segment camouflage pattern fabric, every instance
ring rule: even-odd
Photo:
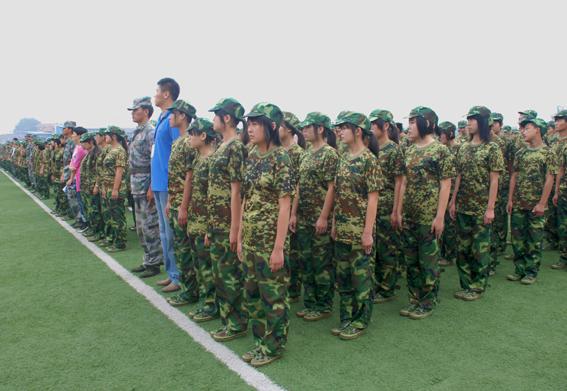
[[[402,150],[397,144],[392,141],[389,141],[381,146],[379,151],[378,158],[379,163],[383,177],[383,188],[380,193],[379,202],[378,215],[390,215],[393,208],[395,185],[395,178],[406,174],[404,156]]]
[[[374,292],[384,297],[390,297],[394,295],[396,287],[400,274],[401,265],[403,261],[402,257],[401,246],[402,246],[400,232],[393,229],[390,220],[390,214],[382,214],[377,216],[376,229],[376,263],[374,269],[374,275],[376,286]]]
[[[184,185],[187,172],[193,169],[194,160],[197,153],[195,149],[190,146],[190,137],[187,133],[173,141],[169,162],[168,175],[168,189],[169,201],[172,208],[179,208],[182,202],[183,198]]]
[[[463,290],[470,290],[481,293],[484,292],[487,285],[491,260],[490,252],[491,240],[491,226],[483,224],[483,217],[461,213],[457,213],[457,261],[456,263],[460,281],[460,285]]]
[[[155,203],[156,202],[148,203],[146,196],[134,196],[134,208],[136,216],[136,230],[142,248],[144,252],[143,263],[144,266],[159,266],[159,264],[163,262],[163,255],[159,233],[159,219]]]
[[[181,227],[178,222],[178,209],[170,206],[169,215],[169,223],[174,234],[173,246],[178,269],[179,271],[179,280],[183,288],[184,292],[183,294],[189,297],[197,298],[199,293],[199,287],[197,281],[195,263],[191,255],[191,246],[189,238],[186,231],[186,227]]]
[[[126,168],[128,164],[127,159],[127,154],[123,147],[119,145],[115,147],[109,147],[102,161],[102,173],[101,177],[102,183],[102,191],[105,193],[111,193],[114,185],[114,181],[116,173],[116,168],[121,167],[123,168],[123,177],[118,191],[121,198],[126,198],[127,194],[126,178],[127,174]]]
[[[209,214],[207,201],[208,183],[210,161],[209,157],[197,155],[194,161],[192,180],[192,190],[188,213],[187,233],[191,236],[197,236],[204,237],[207,232]]]
[[[106,215],[106,220],[108,231],[108,240],[110,244],[117,248],[124,248],[126,244],[126,220],[125,213],[124,198],[120,197],[114,200],[111,197],[111,191],[108,191],[103,199],[104,208]]]
[[[199,300],[198,307],[201,311],[214,316],[218,315],[218,309],[216,301],[215,288],[212,264],[209,252],[209,248],[205,247],[203,234],[198,236],[189,236],[191,254],[190,254],[196,273],[196,277],[198,285],[198,294]]]
[[[150,122],[138,126],[135,130],[128,148],[128,157],[130,178],[131,194],[134,196],[145,196],[149,188],[151,179],[151,151],[154,141],[155,129]]]
[[[540,200],[545,183],[547,174],[556,175],[557,173],[556,159],[549,147],[545,146],[535,148],[524,148],[517,152],[514,161],[513,171],[517,173],[516,190],[514,196],[514,205],[515,209],[526,210],[532,210]]]
[[[514,210],[511,217],[512,227],[512,243],[514,254],[515,273],[523,277],[527,276],[536,277],[540,268],[542,256],[542,245],[544,232],[545,216],[536,216],[529,210]]]

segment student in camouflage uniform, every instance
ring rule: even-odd
[[[111,252],[123,251],[126,246],[126,228],[125,207],[124,202],[127,195],[127,191],[126,182],[124,178],[127,173],[127,148],[125,144],[125,134],[123,130],[115,126],[110,126],[105,130],[106,142],[109,147],[102,163],[103,168],[101,196],[103,203],[108,214],[107,222],[110,236],[108,251]]]
[[[413,143],[407,150],[405,155],[406,173],[400,195],[400,205],[397,209],[398,214],[403,214],[404,233],[403,240],[410,304],[400,311],[400,315],[416,319],[421,319],[430,316],[437,302],[440,269],[438,263],[439,252],[438,241],[443,233],[446,208],[451,188],[451,178],[455,177],[454,159],[448,148],[434,139],[438,124],[438,118],[435,112],[427,107],[419,106],[411,111],[409,116],[410,126],[408,135]]]
[[[209,176],[207,200],[209,209],[209,221],[207,233],[207,240],[210,244],[210,253],[213,269],[217,299],[222,323],[222,327],[211,334],[216,341],[226,341],[245,336],[247,332],[248,317],[243,302],[243,283],[242,266],[236,255],[237,239],[239,229],[241,209],[241,188],[246,150],[237,133],[236,128],[238,122],[243,121],[244,108],[235,98],[225,98],[216,104],[210,111],[214,113],[214,130],[222,135],[223,140],[216,151],[210,156]]]
[[[75,189],[71,186],[66,185],[71,173],[70,167],[69,167],[73,154],[75,148],[75,144],[71,138],[74,129],[77,124],[73,121],[65,121],[62,132],[65,139],[65,144],[63,154],[63,173],[60,179],[60,181],[67,191],[65,191],[68,207],[68,217],[72,219],[78,220],[79,208]]]
[[[93,190],[93,195],[100,195],[100,207],[101,229],[96,235],[89,237],[88,241],[99,242],[107,245],[111,243],[109,221],[110,219],[107,204],[104,200],[102,192],[104,171],[103,163],[107,154],[110,149],[110,145],[106,142],[106,128],[100,128],[95,137],[96,143],[100,150],[95,162],[95,182]]]
[[[305,144],[305,140],[300,129],[300,120],[292,113],[283,111],[284,119],[279,128],[279,138],[283,148],[287,151],[291,161],[291,167],[290,176],[291,174],[293,188],[296,190],[299,178],[299,169],[304,152]],[[290,226],[290,248],[289,257],[290,279],[289,294],[290,302],[298,302],[301,295],[301,270],[299,260],[299,244],[296,233],[292,231]],[[297,137],[297,143],[293,138]]]
[[[54,214],[59,215],[63,214],[64,201],[65,195],[63,191],[60,181],[60,177],[63,172],[62,160],[63,150],[60,138],[54,136],[52,140],[53,148],[52,160],[51,169],[51,176],[52,190],[54,194],[55,198],[55,207]]]
[[[399,146],[389,135],[395,133],[393,137],[397,142],[397,128],[394,122],[392,113],[386,110],[376,109],[370,113],[369,118],[371,129],[377,140],[379,147],[378,160],[383,178],[383,188],[380,194],[376,223],[376,262],[374,274],[375,282],[374,303],[378,304],[387,302],[395,298],[395,291],[400,273],[402,259],[400,229],[400,223],[397,219],[398,215],[396,209],[399,202],[399,196],[405,168],[403,152]]]
[[[168,170],[168,201],[166,209],[171,227],[174,234],[174,249],[179,275],[179,282],[184,290],[178,295],[168,298],[168,302],[172,305],[177,306],[198,302],[198,288],[195,268],[191,257],[190,244],[187,232],[187,219],[188,205],[191,192],[191,180],[196,151],[190,144],[190,137],[187,130],[191,122],[196,116],[196,108],[184,100],[178,99],[169,109],[171,113],[169,117],[170,127],[179,129],[179,136],[172,144]],[[161,290],[165,292],[178,291],[181,287],[173,282]]]
[[[336,278],[340,299],[340,325],[331,330],[332,334],[344,340],[357,339],[369,325],[372,313],[373,269],[375,253],[374,242],[376,217],[378,205],[378,194],[383,185],[382,173],[377,159],[378,145],[371,129],[369,119],[363,114],[344,110],[337,118],[335,125],[340,128],[340,138],[349,148],[341,157],[336,178],[336,197],[332,230],[332,235],[335,241]],[[367,142],[371,150],[365,146]]]
[[[197,308],[188,315],[196,322],[208,321],[218,317],[218,308],[215,295],[215,286],[213,276],[213,270],[209,250],[205,244],[205,237],[207,233],[208,219],[209,215],[208,210],[207,195],[210,157],[214,151],[214,147],[217,136],[213,128],[212,122],[204,118],[196,118],[192,123],[189,129],[191,147],[195,149],[198,153],[194,161],[191,179],[191,193],[187,221],[187,232],[190,244],[190,256],[196,271],[199,293],[199,302]]]
[[[455,140],[457,144],[463,144],[464,142],[468,142],[470,139],[468,132],[467,125],[468,127],[468,123],[466,120],[462,120],[457,123],[458,134]]]
[[[338,161],[339,157],[335,148],[327,143],[327,139],[335,146],[335,135],[332,131],[330,118],[320,112],[312,112],[307,115],[305,120],[299,124],[306,141],[312,146],[305,151],[299,168],[298,191],[294,199],[290,221],[291,231],[296,233],[298,253],[304,290],[304,308],[295,314],[307,321],[316,321],[330,316],[332,310],[335,280],[334,276],[333,245],[331,240],[329,219],[332,210],[335,191],[335,180]]]
[[[443,267],[455,264],[457,259],[456,232],[456,222],[450,216],[448,208],[445,214],[445,229],[444,229],[440,244],[440,259],[439,264]],[[439,124],[439,141],[443,144],[448,147],[454,158],[456,159],[460,144],[455,141],[455,134],[456,128],[454,124],[448,121],[444,121]],[[454,184],[451,190],[450,197],[452,197],[454,190]]]
[[[508,275],[507,279],[511,281],[519,281],[523,284],[530,285],[535,282],[541,264],[542,248],[545,220],[545,211],[557,171],[556,166],[556,159],[549,148],[542,141],[548,126],[544,120],[537,118],[527,118],[522,121],[523,135],[528,146],[517,152],[514,161],[513,172],[511,180],[507,208],[512,217],[512,241],[514,252],[515,273]]]
[[[470,140],[459,148],[456,161],[457,175],[454,192],[449,208],[452,219],[456,219],[457,231],[457,266],[461,289],[454,294],[455,298],[467,301],[472,301],[480,299],[485,290],[487,285],[491,261],[491,229],[495,214],[495,205],[498,194],[498,183],[500,174],[505,170],[504,161],[499,146],[491,140],[491,113],[489,109],[483,106],[475,106],[470,109],[467,115]]]
[[[87,222],[89,228],[82,234],[90,238],[102,229],[102,221],[100,217],[100,194],[93,194],[93,191],[96,179],[95,175],[96,161],[97,156],[100,151],[95,140],[95,133],[91,132],[82,135],[80,139],[81,146],[87,151],[87,155],[82,160],[80,165],[81,179],[81,194],[84,205]]]
[[[559,240],[557,226],[557,209],[553,202],[553,197],[549,196],[548,207],[545,214],[545,226],[544,231],[546,240],[548,244],[547,249],[554,250],[558,250],[558,242]],[[544,140],[549,147],[557,161],[558,149],[561,145],[559,133],[555,130],[555,121],[549,121],[547,124],[547,132]]]
[[[151,180],[151,153],[154,142],[155,130],[150,120],[154,110],[151,101],[151,97],[143,97],[134,100],[132,107],[128,108],[131,113],[133,122],[137,124],[128,149],[128,156],[130,180],[130,188],[134,203],[134,210],[136,217],[136,229],[139,240],[144,253],[141,265],[133,268],[132,272],[139,273],[139,278],[148,278],[160,273],[160,265],[163,261],[163,254],[160,241],[158,215],[150,184]]]
[[[289,249],[287,238],[292,195],[294,190],[291,174],[291,160],[285,149],[281,145],[279,138],[279,128],[283,120],[283,114],[279,107],[270,103],[258,103],[247,115],[247,127],[251,142],[255,147],[247,158],[245,176],[243,185],[244,191],[242,221],[238,238],[238,255],[244,267],[244,293],[254,339],[254,348],[241,357],[255,367],[263,366],[281,358],[286,344],[289,324],[289,304],[288,300],[289,270],[285,255]]]
[[[567,165],[567,134],[567,110],[562,110],[556,114],[554,118],[558,140],[555,149],[555,156],[557,160],[558,172],[556,179],[555,189],[555,193],[553,198],[553,202],[557,209],[557,221],[559,258],[558,262],[551,265],[551,268],[555,270],[567,270],[567,179],[565,175],[565,168]]]

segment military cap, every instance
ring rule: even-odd
[[[172,106],[167,110],[172,111],[178,111],[185,114],[185,115],[189,117],[194,118],[196,117],[196,109],[194,106],[187,102],[183,100],[179,99],[179,100],[175,101]]]
[[[318,112],[312,112],[307,114],[305,120],[300,123],[299,126],[301,129],[307,127],[311,125],[315,125],[322,126],[327,129],[331,129],[331,121],[329,117],[322,113]]]
[[[95,138],[96,133],[92,132],[88,132],[81,135],[80,140],[81,143],[90,141],[91,140]]]
[[[188,131],[190,132],[205,133],[209,136],[213,138],[217,138],[218,134],[214,131],[213,124],[211,121],[205,118],[198,117],[190,124]]]
[[[526,118],[522,120],[520,124],[521,126],[525,126],[530,123],[534,124],[534,125],[540,129],[540,132],[542,136],[547,132],[547,122],[544,120],[540,118]]]
[[[100,128],[98,132],[97,131],[98,135],[102,136],[106,134],[106,128]]]
[[[65,121],[63,125],[63,128],[75,128],[77,125],[75,121]]]
[[[104,132],[105,135],[109,135],[114,134],[123,138],[125,138],[126,134],[125,133],[121,128],[116,126],[111,125],[107,127]]]
[[[436,113],[430,108],[423,106],[419,106],[413,109],[412,109],[408,117],[408,119],[416,118],[417,117],[421,117],[436,125],[438,124],[438,117]]]
[[[296,133],[300,131],[300,122],[298,118],[293,113],[284,111],[283,113],[284,119],[284,121],[287,127],[291,128]]]
[[[381,109],[378,109],[374,110],[369,114],[368,119],[371,123],[379,119],[381,119],[386,122],[392,123],[393,121],[393,115],[390,111]]]
[[[502,130],[505,132],[511,132],[512,130],[511,126],[507,125],[505,126],[503,126]]]
[[[147,96],[139,98],[135,99],[134,99],[132,107],[130,107],[126,110],[133,111],[139,108],[149,108],[153,107],[152,105],[151,98]]]
[[[366,133],[371,133],[370,126],[370,122],[365,114],[349,111],[342,111],[338,116],[336,120],[333,125],[336,126],[340,126],[344,124],[350,124],[360,128]]]
[[[500,113],[492,112],[490,115],[491,119],[494,121],[504,122],[503,121],[503,115]]]
[[[536,111],[529,109],[528,110],[524,110],[517,113],[519,114],[523,117],[522,120],[527,119],[533,119],[537,118],[538,114]]]
[[[443,131],[454,134],[456,130],[456,127],[452,122],[446,121],[439,123],[438,127]]]
[[[555,121],[551,120],[552,121],[548,121],[547,124],[548,128],[550,127],[554,129],[555,127]]]
[[[243,120],[245,109],[236,99],[228,97],[230,98],[225,98],[220,100],[214,107],[209,110],[209,112],[213,112],[215,113],[219,111],[223,111],[233,116],[238,120]]]
[[[554,120],[563,119],[567,119],[567,109],[565,109],[560,111],[554,116]]]
[[[490,110],[486,107],[484,106],[473,106],[468,112],[465,117],[468,118],[475,116],[479,116],[481,117],[490,119],[492,114]]]
[[[262,102],[255,105],[248,114],[245,115],[245,117],[250,118],[254,118],[265,117],[269,120],[275,123],[277,128],[282,122],[284,117],[282,112],[280,108],[273,104],[266,102]]]
[[[467,127],[468,126],[468,122],[465,120],[460,120],[458,123],[458,129],[463,129]]]

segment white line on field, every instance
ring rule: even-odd
[[[3,170],[0,171],[26,194],[50,216],[102,261],[116,274],[143,296],[157,309],[188,334],[199,344],[213,355],[248,384],[258,390],[283,391],[284,389],[262,373],[242,361],[240,357],[224,345],[213,340],[207,331],[199,326],[180,311],[168,304],[166,300],[154,290],[126,269],[113,258],[72,228],[67,222],[51,214],[51,209]]]

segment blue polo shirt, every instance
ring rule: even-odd
[[[179,136],[179,132],[178,128],[171,128],[169,124],[170,111],[166,111],[161,113],[155,128],[154,143],[151,162],[151,185],[152,191],[168,191],[168,164],[171,152],[172,144]]]

